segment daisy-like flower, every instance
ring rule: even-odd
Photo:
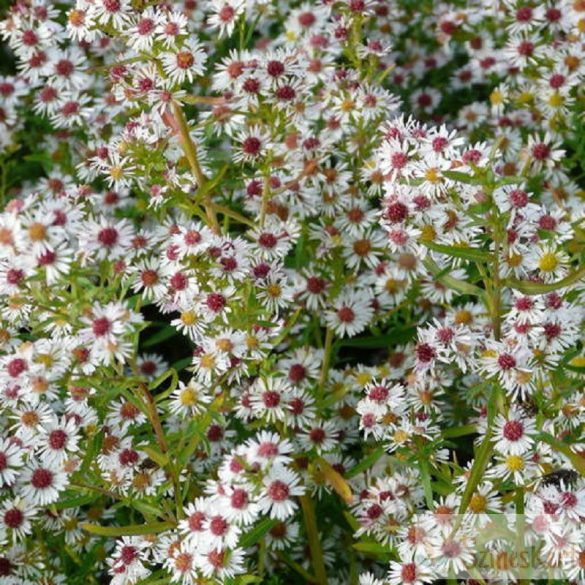
[[[40,506],[45,506],[56,501],[59,497],[59,493],[64,490],[67,484],[67,475],[58,469],[53,465],[38,461],[29,461],[19,478],[19,495],[28,502],[33,505]]]
[[[0,526],[10,535],[13,542],[24,539],[26,535],[30,534],[32,530],[31,518],[32,520],[37,512],[37,508],[31,507],[30,502],[17,497],[18,498],[6,500],[3,504],[0,510]]]
[[[421,585],[433,581],[434,577],[427,563],[411,561],[403,562],[391,561],[387,582],[391,585]]]
[[[113,403],[109,407],[109,411],[105,421],[106,425],[113,425],[121,428],[120,430],[125,431],[127,426],[143,424],[147,420],[146,415],[139,410],[132,402],[123,399]]]
[[[173,414],[184,417],[189,417],[202,414],[211,402],[211,396],[204,390],[203,386],[193,379],[187,384],[179,380],[179,386],[173,392],[169,401],[169,409]]]
[[[9,439],[0,439],[0,486],[8,486],[12,485],[18,476],[23,463],[23,450],[16,441],[12,441]]]
[[[497,457],[497,463],[487,471],[486,477],[495,478],[499,478],[503,480],[511,479],[517,485],[521,486],[526,485],[536,478],[538,471],[537,465],[533,461],[529,452],[521,454],[510,454]]]
[[[495,449],[505,455],[511,454],[516,455],[520,455],[526,452],[530,449],[534,442],[533,436],[536,432],[536,428],[535,421],[525,416],[520,409],[516,407],[512,407],[507,417],[500,414],[496,420],[494,432],[492,439],[496,442]]]
[[[112,259],[118,259],[125,255],[132,247],[132,240],[134,236],[134,230],[130,223],[126,220],[114,221],[103,217],[96,221],[86,222],[79,230],[80,252],[90,255],[99,260],[107,258]]]
[[[572,547],[571,554],[565,555],[563,558],[563,569],[566,574],[566,577],[572,581],[577,582],[582,582],[585,578],[585,546],[582,542]]]
[[[532,162],[536,170],[546,168],[550,169],[558,165],[565,155],[565,150],[558,148],[559,144],[554,139],[551,134],[547,132],[543,138],[537,135],[533,135],[528,138],[526,149],[526,155]]]
[[[153,45],[158,28],[163,22],[163,17],[161,12],[151,7],[147,7],[139,16],[136,20],[133,26],[127,30],[128,45],[137,51],[150,51]]]
[[[168,369],[168,363],[160,355],[152,353],[146,353],[138,356],[136,363],[136,367],[139,373],[144,376],[149,380],[154,380]]]
[[[245,487],[240,485],[228,487],[225,494],[220,499],[221,508],[224,512],[226,517],[229,521],[234,522],[239,525],[248,526],[255,522],[258,517],[258,507],[252,495],[250,490]]]
[[[293,299],[293,288],[288,284],[286,275],[282,274],[270,274],[263,282],[258,285],[257,299],[272,312],[276,312],[287,307]]]
[[[129,271],[129,275],[132,281],[131,287],[133,291],[142,293],[142,295],[146,300],[159,299],[166,293],[167,289],[166,280],[171,274],[171,267],[167,264],[161,263],[157,258],[149,258],[140,261],[133,265]]]
[[[553,244],[546,244],[533,247],[527,259],[526,265],[528,269],[538,272],[538,276],[545,282],[553,282],[562,279],[567,273],[569,260],[567,255],[564,251]]]
[[[284,420],[286,404],[289,399],[291,391],[290,385],[283,378],[259,378],[254,384],[251,389],[251,404],[253,415],[259,418],[264,417],[267,421]]]
[[[281,465],[277,465],[272,467],[263,480],[264,487],[258,502],[259,511],[270,516],[278,520],[285,520],[294,514],[297,506],[292,498],[303,495],[305,492],[304,486],[300,485],[300,479],[298,475],[289,469]]]
[[[149,576],[150,570],[143,564],[146,560],[148,543],[140,537],[130,537],[124,536],[117,544],[114,552],[108,562],[110,569],[109,571],[113,578],[111,584],[116,585],[133,584]]]
[[[184,510],[185,518],[180,521],[178,526],[179,530],[184,536],[186,540],[192,547],[196,547],[199,542],[203,542],[205,533],[204,524],[208,516],[207,512],[209,507],[209,501],[205,498],[196,498],[195,501],[187,505]]]
[[[212,12],[207,21],[211,28],[215,29],[219,28],[219,38],[231,35],[240,16],[245,11],[245,0],[212,0],[210,8]]]
[[[532,393],[534,389],[535,379],[530,353],[527,349],[520,346],[516,348],[507,347],[504,343],[492,343],[490,347],[484,352],[481,358],[480,370],[488,374],[497,378],[507,391],[509,393],[514,396],[518,394],[522,396]]]
[[[203,313],[202,308],[195,303],[192,303],[191,308],[181,311],[181,312],[178,318],[172,320],[171,325],[181,332],[187,335],[190,339],[196,343],[201,343],[205,338],[205,333],[208,325]]]
[[[377,578],[371,573],[362,573],[359,577],[359,585],[385,585],[385,580]]]
[[[265,157],[272,146],[270,136],[267,131],[258,126],[253,126],[240,135],[238,139],[240,146],[238,150],[233,157],[234,162],[254,162]]]
[[[341,337],[351,337],[363,331],[370,322],[374,314],[374,310],[372,306],[369,296],[361,293],[355,290],[350,290],[339,295],[333,304],[333,308],[325,312],[324,319],[328,327]]]
[[[275,464],[283,465],[289,463],[292,459],[288,456],[294,449],[292,444],[286,439],[281,438],[280,435],[266,431],[261,431],[254,439],[250,439],[246,444],[248,454],[247,457],[252,463],[258,463],[263,467]]]
[[[474,560],[473,540],[470,534],[467,534],[464,529],[460,528],[452,536],[448,531],[439,533],[433,540],[431,554],[433,565],[436,566],[436,572],[443,574],[450,574],[452,570],[456,574],[463,572]]]
[[[339,431],[336,427],[334,421],[315,421],[299,436],[299,441],[304,450],[309,450],[313,449],[320,454],[332,451],[339,443],[338,435]]]
[[[325,306],[326,302],[326,294],[329,283],[327,279],[310,271],[306,271],[296,275],[297,280],[295,287],[297,291],[296,296],[305,303],[308,309],[314,311]]]
[[[161,42],[166,49],[176,48],[178,39],[179,39],[187,35],[188,20],[185,14],[179,11],[165,11],[162,15],[161,19],[157,26],[156,33],[156,40]]]
[[[232,550],[225,548],[218,547],[216,548],[211,548],[203,552],[199,552],[195,558],[196,565],[204,576],[208,578],[212,577],[216,579],[220,582],[233,577],[237,574],[244,572],[244,555],[242,550],[238,548]]]
[[[175,84],[181,84],[187,81],[192,82],[194,78],[205,74],[205,65],[207,57],[200,43],[193,38],[189,38],[178,49],[165,52],[161,54],[161,58],[164,70],[169,77],[170,81]]]
[[[173,546],[169,551],[170,553],[164,561],[165,568],[172,573],[171,581],[181,583],[185,585],[191,585],[197,582],[198,578],[198,572],[195,563],[195,556],[192,548],[187,542],[183,541],[179,546]]]
[[[512,67],[524,68],[537,61],[542,52],[542,47],[538,45],[539,41],[536,36],[522,35],[511,37],[502,51],[502,55]]]
[[[110,25],[117,29],[121,29],[130,19],[131,4],[129,0],[98,0],[89,4],[89,9],[87,13],[88,19],[95,20],[102,25]]]
[[[39,439],[40,443],[40,447],[38,453],[42,460],[50,465],[57,465],[61,464],[74,452],[78,450],[78,441],[79,443],[78,428],[74,418],[57,420],[56,417],[50,424],[44,426],[43,433]]]
[[[237,544],[241,530],[234,522],[229,520],[223,510],[214,504],[207,509],[207,517],[203,524],[204,529],[206,532],[204,536],[209,546],[213,548],[225,546],[229,548],[234,548]]]

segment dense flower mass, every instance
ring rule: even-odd
[[[311,0],[14,0],[0,23],[0,338],[0,585],[32,584],[193,585],[421,585],[444,579],[474,582],[532,579],[514,572],[504,538],[513,521],[494,527],[496,515],[523,519],[514,544],[530,546],[536,568],[563,582],[585,583],[585,106],[585,2],[581,0]],[[482,546],[498,559],[488,573],[477,562]]]

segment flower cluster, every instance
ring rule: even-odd
[[[585,250],[583,75],[585,68],[585,4],[578,0],[480,2],[387,0],[188,0],[156,2],[137,0],[16,0],[0,21],[0,198],[0,584],[218,584],[419,585],[439,579],[472,578],[480,546],[505,555],[504,541],[491,516],[514,513],[528,524],[521,542],[534,547],[561,580],[585,581],[585,446],[584,258]],[[515,581],[511,571],[482,576]]]

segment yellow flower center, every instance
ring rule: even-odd
[[[476,513],[480,513],[485,512],[487,505],[487,501],[486,497],[476,492],[471,498],[469,506],[472,512]]]
[[[233,347],[233,344],[230,339],[226,338],[221,338],[223,339],[218,339],[216,342],[216,346],[219,350],[227,353],[228,352],[232,351]]]
[[[528,383],[529,383],[532,378],[532,373],[529,371],[517,371],[516,374],[516,380],[520,385],[524,385]]]
[[[563,105],[564,101],[564,99],[559,92],[554,92],[550,97],[548,101],[549,105],[554,108],[559,108]]]
[[[433,226],[431,225],[424,225],[421,231],[420,240],[423,241],[433,241],[436,237],[436,232]]]
[[[246,346],[250,349],[255,349],[259,347],[259,342],[257,338],[251,335],[246,338]]]
[[[503,103],[504,101],[504,95],[499,90],[495,90],[490,94],[489,98],[492,105],[499,105]]]
[[[279,284],[275,283],[271,283],[273,284],[268,285],[266,289],[267,294],[271,297],[274,298],[278,298],[281,296],[282,292],[282,288]]]
[[[464,309],[457,311],[455,315],[454,320],[456,324],[469,324],[473,321],[473,317],[472,313],[468,310]]]
[[[507,261],[509,266],[513,268],[520,266],[521,263],[523,258],[522,255],[515,253],[510,253],[508,256]]]
[[[538,265],[539,269],[543,272],[552,272],[557,268],[558,264],[558,260],[554,252],[546,252],[540,259]]]
[[[349,98],[346,98],[342,103],[340,107],[343,112],[350,112],[355,108],[355,104],[354,101]]]
[[[215,365],[215,359],[213,355],[211,354],[206,354],[202,356],[201,355],[200,363],[200,367],[206,369],[212,369]]]
[[[524,469],[524,461],[522,457],[518,455],[510,455],[505,459],[505,464],[509,471],[515,472],[520,471]]]
[[[425,179],[430,182],[432,183],[436,183],[440,182],[441,178],[440,174],[439,169],[435,168],[429,168],[425,173]]]
[[[138,491],[143,491],[147,489],[151,484],[151,479],[149,474],[145,472],[139,472],[134,478],[132,482],[134,488]]]
[[[111,168],[110,172],[110,176],[115,180],[120,180],[123,176],[123,169],[119,166],[115,166]]]
[[[394,434],[393,438],[396,443],[403,443],[408,440],[408,433],[403,430],[398,429]]]
[[[38,222],[34,222],[36,223],[31,224],[28,231],[30,239],[35,242],[38,241],[42,241],[46,239],[47,230],[45,226]]]
[[[181,393],[179,397],[180,402],[182,406],[190,407],[197,404],[198,395],[196,391],[191,387],[186,387]]]
[[[182,321],[184,325],[189,326],[194,325],[198,320],[197,316],[194,312],[190,311],[186,311],[182,313],[181,314],[181,321]]]
[[[372,378],[372,374],[365,372],[360,372],[356,377],[356,383],[360,386],[364,386],[370,382]]]

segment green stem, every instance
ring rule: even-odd
[[[178,474],[175,466],[169,455],[169,447],[163,430],[156,403],[146,383],[141,383],[139,387],[144,397],[148,411],[148,417],[153,428],[162,453],[169,456],[167,468],[172,481],[175,500],[177,518],[183,518],[183,505],[181,497],[181,488]]]
[[[501,334],[501,290],[500,267],[500,252],[502,241],[500,227],[497,223],[494,227],[494,240],[493,271],[489,297],[490,301],[490,310],[492,321],[492,325],[495,339],[499,341]]]
[[[332,347],[334,335],[333,329],[327,328],[326,333],[324,349],[324,354],[319,384],[321,391],[322,395],[324,394],[325,386],[328,376],[331,360]]]
[[[207,178],[203,172],[200,165],[198,156],[197,147],[191,137],[187,121],[182,108],[179,104],[173,102],[173,113],[178,125],[179,132],[181,139],[181,145],[188,161],[193,175],[196,180],[199,189],[202,189],[207,182]],[[220,229],[215,212],[212,206],[209,194],[206,194],[203,200],[203,206],[205,209],[207,218],[211,227],[219,233]]]
[[[316,583],[319,585],[327,585],[327,578],[323,554],[317,526],[315,511],[311,498],[307,494],[299,497],[301,503],[311,556],[312,565],[315,573]]]

